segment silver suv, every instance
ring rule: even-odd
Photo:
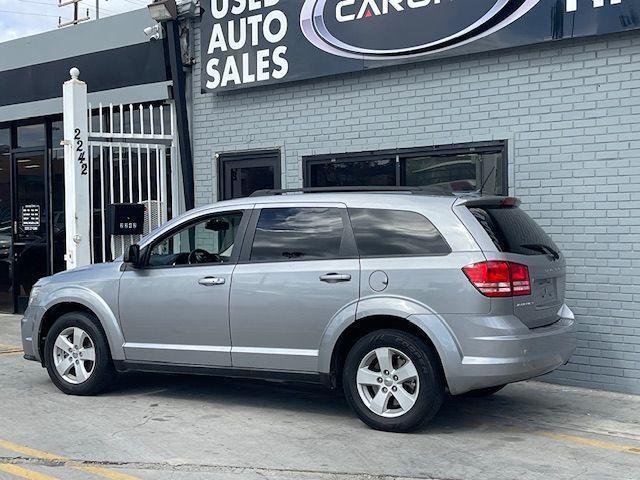
[[[492,394],[507,384],[545,374],[566,363],[575,348],[575,322],[571,310],[564,304],[565,260],[552,240],[519,206],[515,198],[472,196],[430,196],[408,192],[338,192],[260,196],[226,201],[190,211],[153,232],[114,262],[75,269],[40,280],[32,291],[21,329],[26,358],[42,362],[56,386],[67,394],[92,395],[108,387],[118,371],[183,372],[317,382],[343,389],[348,403],[365,423],[380,430],[409,431],[432,419],[447,394]]]

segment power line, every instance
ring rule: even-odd
[[[53,4],[51,3],[34,0],[18,0],[19,2],[24,3],[28,3],[42,5],[52,6],[57,7],[57,4]],[[95,6],[84,2],[86,1],[84,0],[80,0],[79,4],[80,3],[83,3],[83,5],[90,9],[95,10]],[[114,11],[104,7],[100,6],[100,11],[104,11],[110,13],[115,14],[118,13]]]
[[[24,3],[30,3],[42,5],[52,6],[56,6],[58,5],[46,2],[41,2],[33,0],[18,0],[19,2]]]
[[[111,10],[100,5],[99,8],[100,12],[107,12],[113,14],[117,14],[118,12]],[[96,7],[95,6],[85,2],[85,0],[80,0],[79,4],[80,3],[81,3],[88,8],[89,8],[95,11]]]
[[[59,15],[46,14],[42,13],[21,12],[12,11],[4,10],[0,10],[0,13],[4,13],[20,15],[40,16],[44,17],[48,17],[59,18]]]
[[[143,3],[137,3],[136,1],[130,0],[124,0],[127,2],[140,7],[145,6],[147,6],[147,3],[143,1]]]

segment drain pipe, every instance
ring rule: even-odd
[[[156,0],[147,6],[152,18],[159,23],[164,23],[166,33],[165,44],[165,56],[168,61],[173,85],[173,96],[176,114],[176,124],[178,132],[178,143],[183,181],[184,200],[186,210],[194,209],[195,204],[194,181],[194,173],[186,94],[186,77],[183,67],[179,28],[178,9],[175,0]]]

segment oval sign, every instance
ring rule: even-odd
[[[334,54],[356,58],[377,59],[418,56],[463,45],[503,28],[522,16],[541,0],[306,0],[301,12],[301,27],[304,34],[315,46]]]

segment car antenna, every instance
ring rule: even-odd
[[[483,194],[483,190],[490,177],[494,172],[496,170],[496,166],[494,165],[483,181],[480,187],[479,192],[481,196]]]

